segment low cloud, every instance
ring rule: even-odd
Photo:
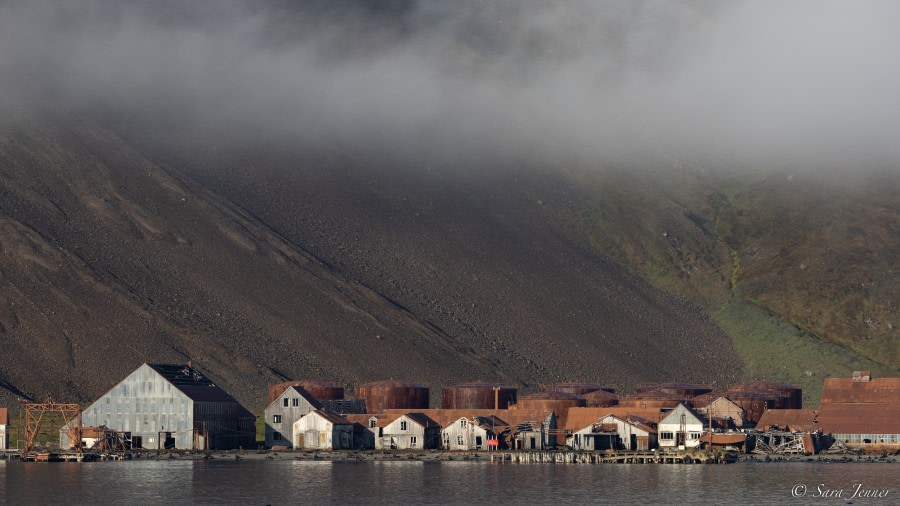
[[[748,164],[784,163],[852,171],[863,166],[895,166],[900,159],[896,134],[900,129],[900,32],[896,28],[900,5],[891,1],[574,1],[570,2],[446,0],[375,2],[334,1],[268,2],[111,2],[76,0],[63,2],[7,2],[0,5],[0,66],[72,106],[103,111],[182,139],[198,132],[230,141],[267,142],[322,141],[432,152],[471,145],[498,151],[527,149],[590,161],[638,164],[673,156],[697,156],[717,162]]]

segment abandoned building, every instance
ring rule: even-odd
[[[679,404],[658,423],[658,440],[660,448],[671,447],[679,447],[683,446],[687,448],[700,446],[700,437],[706,429],[706,419],[701,417],[697,412],[683,404]]]
[[[825,433],[831,433],[834,439],[850,446],[888,445],[892,446],[900,446],[900,378],[872,378],[869,371],[858,371],[850,378],[827,378],[824,383],[821,402],[817,417],[817,421]]]
[[[440,447],[441,427],[438,423],[422,413],[408,413],[399,416],[385,425],[381,432],[381,442],[375,446],[387,449],[434,449]]]
[[[255,417],[231,396],[190,365],[150,364],[144,363],[82,412],[83,426],[106,427],[121,434],[131,448],[162,449],[227,449],[255,447]]]
[[[328,450],[351,449],[360,448],[354,437],[355,430],[354,423],[343,417],[332,413],[316,410],[301,417],[293,423],[293,435],[292,446],[296,449],[309,449]]]
[[[453,451],[463,451],[497,449],[505,448],[505,437],[510,431],[509,424],[501,419],[493,415],[485,416],[462,417],[447,424],[441,431],[442,448]]]
[[[8,412],[7,408],[0,408],[0,451],[5,451],[9,447],[7,432],[8,434]]]
[[[266,447],[281,446],[290,446],[294,440],[293,433],[294,423],[301,417],[313,411],[323,409],[322,404],[309,393],[306,389],[301,386],[292,385],[284,389],[269,405],[264,411],[265,421],[265,443]]]

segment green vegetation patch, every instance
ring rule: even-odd
[[[711,314],[723,330],[731,336],[736,350],[745,362],[748,379],[767,379],[796,384],[803,389],[804,407],[815,408],[819,406],[823,381],[827,377],[848,377],[856,370],[870,370],[876,376],[897,376],[900,370],[883,366],[847,348],[821,340],[786,323],[759,306],[743,301],[734,301]]]

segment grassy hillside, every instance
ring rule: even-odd
[[[685,295],[702,306],[730,336],[747,366],[747,378],[774,378],[803,385],[808,403],[817,403],[823,376],[844,376],[855,369],[871,369],[878,374],[897,375],[900,361],[900,338],[896,298],[900,290],[900,207],[895,196],[900,186],[900,177],[891,173],[868,172],[855,178],[751,169],[718,171],[676,164],[661,170],[582,170],[575,175],[591,196],[577,206],[561,209],[560,217],[565,226],[577,228],[587,242],[659,287]]]

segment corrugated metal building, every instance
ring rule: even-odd
[[[255,417],[226,392],[189,365],[155,364],[143,364],[83,411],[83,426],[105,426],[117,432],[123,433],[133,448],[160,449],[226,449],[255,447]]]
[[[301,386],[291,385],[283,389],[264,411],[265,421],[265,445],[270,448],[274,446],[290,446],[294,440],[293,433],[293,424],[301,417],[313,411],[322,409],[322,404]]]
[[[827,378],[824,383],[821,403],[817,418],[824,432],[831,433],[833,438],[850,445],[900,445],[900,378],[871,378],[869,371],[862,371],[854,374],[853,378]]]

